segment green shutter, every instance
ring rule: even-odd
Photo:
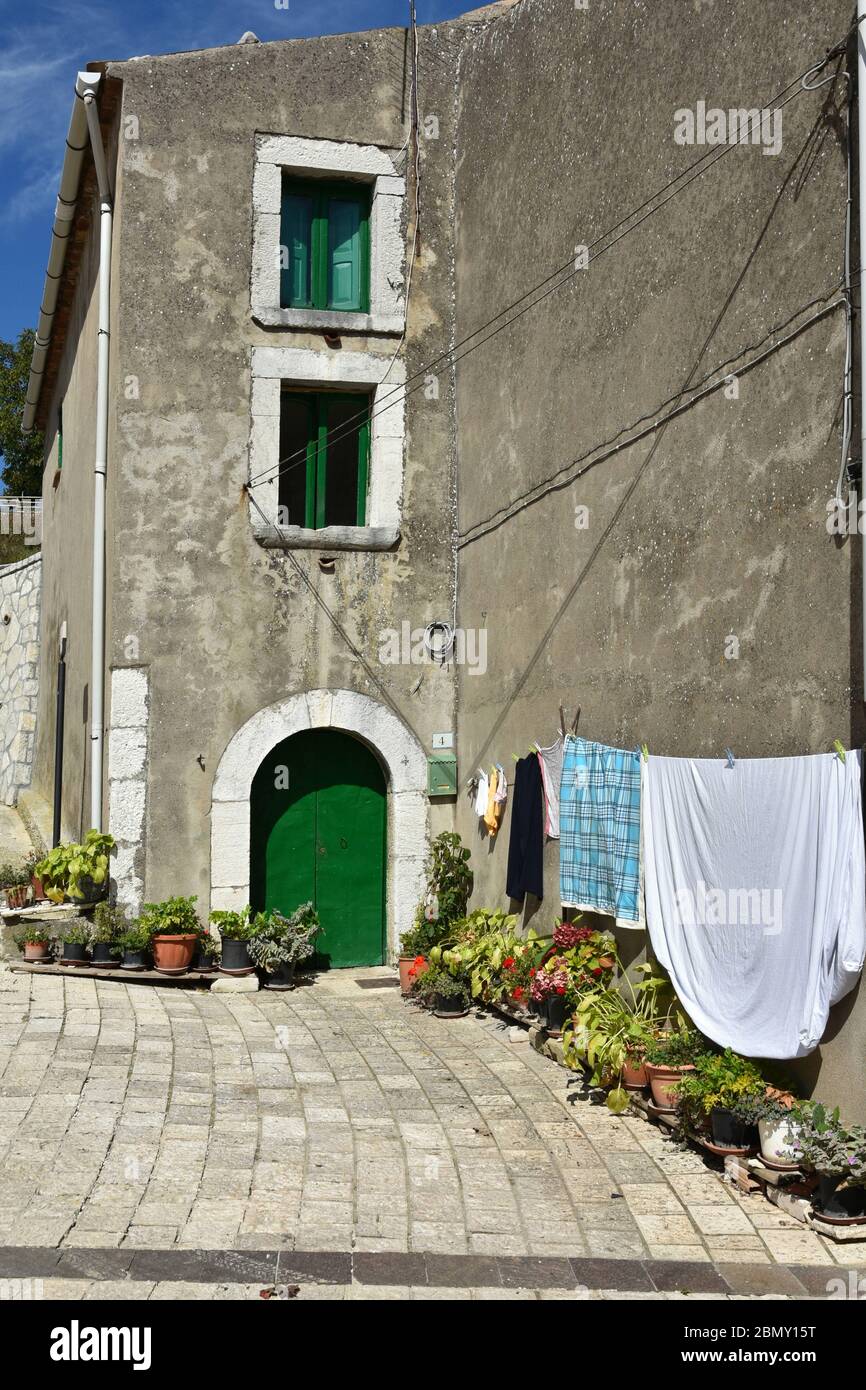
[[[362,238],[363,208],[359,197],[338,195],[330,198],[328,204],[328,268],[329,274],[328,307],[333,310],[360,311],[362,307]]]
[[[314,202],[312,195],[290,190],[287,186],[283,191],[281,229],[281,242],[285,263],[281,269],[281,305],[285,307],[310,307],[312,303],[312,269]]]

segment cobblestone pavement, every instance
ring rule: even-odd
[[[374,987],[394,976],[385,970],[333,973],[290,993],[223,994],[58,976],[0,974],[0,1276],[42,1276],[47,1289],[62,1281],[69,1297],[110,1296],[114,1286],[155,1298],[207,1287],[209,1297],[244,1297],[268,1282],[302,1281],[301,1297],[443,1297],[456,1285],[463,1296],[581,1297],[608,1286],[639,1298],[672,1294],[825,1296],[826,1280],[866,1264],[866,1243],[837,1247],[759,1198],[736,1193],[692,1151],[681,1151],[655,1127],[577,1099],[567,1074],[490,1016],[440,1022],[403,1001],[395,989]],[[204,1252],[245,1252],[260,1259],[248,1279],[218,1264],[195,1278]]]

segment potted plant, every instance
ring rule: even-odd
[[[0,869],[0,880],[5,891],[7,907],[11,910],[19,910],[27,905],[28,891],[30,884],[30,873],[28,867],[18,866],[11,863],[6,863]]]
[[[437,976],[433,993],[433,1013],[440,1018],[452,1018],[463,1017],[468,1012],[469,992],[465,982],[446,971],[440,971]]]
[[[315,953],[315,940],[322,930],[317,914],[311,901],[297,908],[288,918],[275,910],[265,914],[257,914],[253,923],[253,932],[247,944],[250,957],[265,976],[264,988],[284,990],[293,988],[296,968]]]
[[[46,896],[41,879],[36,871],[36,867],[40,861],[41,857],[34,852],[30,854],[25,862],[25,868],[30,877],[30,883],[34,901],[44,901]]]
[[[151,934],[149,929],[135,922],[119,935],[117,943],[122,952],[120,968],[131,971],[141,971],[147,968],[147,952],[151,942]]]
[[[123,909],[108,904],[107,900],[103,900],[95,907],[91,935],[91,963],[95,966],[111,967],[117,964],[117,959],[120,954],[119,938],[126,925]]]
[[[677,1085],[685,1073],[693,1069],[693,1061],[705,1048],[704,1042],[693,1029],[682,1027],[661,1033],[654,1038],[646,1051],[646,1069],[654,1103],[657,1109],[666,1112],[673,1112],[677,1109],[678,1096]]]
[[[90,925],[85,919],[78,917],[73,917],[60,925],[61,955],[61,963],[78,965],[87,963],[88,956],[87,949],[90,938]]]
[[[431,932],[425,927],[415,925],[401,937],[401,946],[398,958],[398,969],[401,993],[407,996],[411,991],[412,983],[418,972],[426,967],[426,953],[431,947]]]
[[[427,877],[425,893],[416,910],[413,927],[402,935],[398,967],[403,993],[409,992],[418,970],[416,963],[418,955],[428,959],[432,949],[447,939],[456,924],[465,918],[473,880],[469,850],[463,846],[460,836],[452,832],[443,832],[433,840],[427,863]],[[409,970],[415,971],[410,981]]]
[[[107,897],[109,882],[109,856],[116,843],[111,835],[90,829],[82,843],[67,843],[56,846],[32,867],[44,887],[45,895],[51,900],[58,903],[65,901],[93,903]]]
[[[210,921],[218,928],[221,944],[221,957],[220,972],[234,976],[244,976],[254,973],[255,967],[248,952],[248,944],[254,930],[250,917],[251,910],[248,905],[239,911],[219,910],[210,913]]]
[[[866,1224],[866,1130],[859,1126],[846,1126],[841,1121],[838,1107],[829,1113],[822,1103],[803,1103],[792,1108],[792,1119],[800,1130],[792,1132],[792,1148],[800,1166],[818,1175],[818,1187],[813,1203],[820,1218],[832,1224]]]
[[[197,899],[195,895],[187,897],[174,897],[158,903],[145,903],[138,925],[150,933],[154,968],[160,973],[173,976],[185,974],[190,966],[201,929],[195,906]]]
[[[210,932],[209,928],[203,927],[198,937],[191,968],[202,973],[210,973],[215,969],[219,960],[221,948],[219,940]]]
[[[568,969],[561,958],[553,956],[532,974],[530,989],[531,997],[535,1003],[543,1008],[542,1019],[547,1032],[553,1035],[559,1035],[564,1027],[568,1010],[571,979]]]
[[[723,1052],[706,1052],[695,1057],[692,1069],[681,1076],[676,1086],[680,1116],[686,1128],[702,1130],[709,1119],[713,1145],[730,1152],[746,1152],[758,1146],[757,1119],[757,1103],[765,1098],[766,1082],[755,1064],[727,1047]]]
[[[769,1089],[767,1093],[756,1105],[756,1116],[762,1160],[774,1169],[796,1169],[800,1166],[797,1158],[801,1125],[792,1118],[792,1098],[785,1098]]]
[[[19,927],[13,933],[13,938],[23,953],[24,960],[28,962],[46,962],[51,959],[53,938],[52,933],[45,927],[34,923]]]

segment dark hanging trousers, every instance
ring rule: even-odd
[[[543,792],[541,772],[537,756],[530,755],[517,760],[511,808],[511,822],[507,869],[506,892],[510,898],[521,902],[528,892],[540,900],[543,896]]]

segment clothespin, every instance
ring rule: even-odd
[[[735,757],[733,752],[730,748],[726,748],[725,753],[727,760],[727,764],[728,768],[734,768],[735,764]]]
[[[644,761],[648,762],[649,758],[649,753],[648,746],[645,742],[641,746],[641,750]]]
[[[837,738],[834,742],[833,747],[838,757],[839,757],[843,764],[846,762],[846,754],[843,743]]]
[[[566,727],[564,707],[560,702],[559,707],[560,726],[563,739],[566,737]]]
[[[576,735],[582,707],[578,706],[576,712],[571,728],[572,735]]]

